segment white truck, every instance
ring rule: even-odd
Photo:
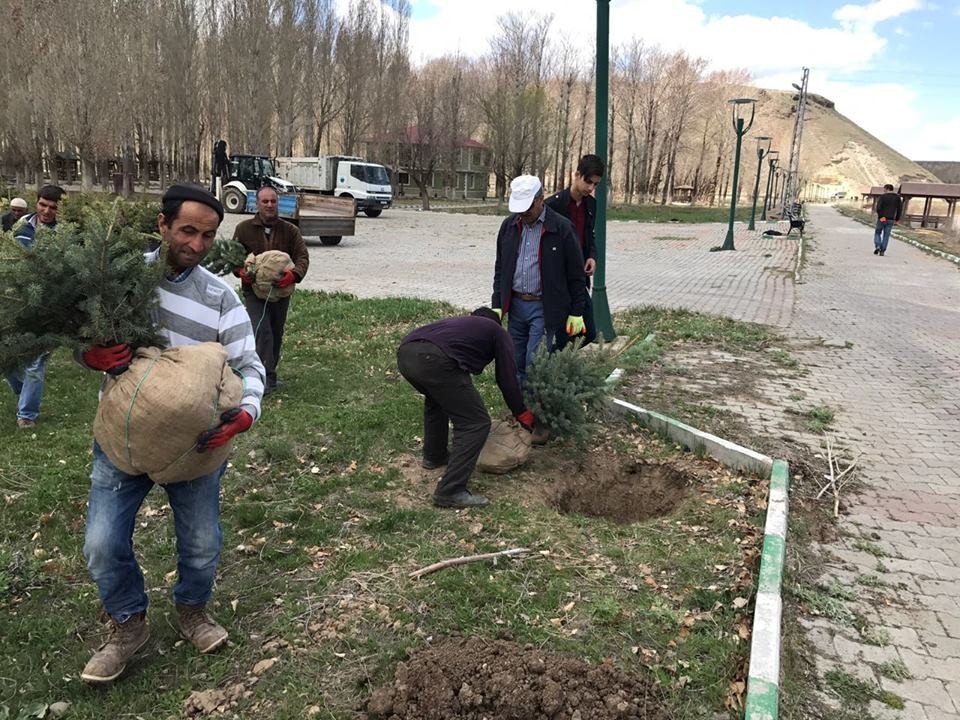
[[[278,174],[294,184],[299,192],[329,195],[340,198],[351,198],[355,200],[357,212],[363,211],[368,217],[376,217],[392,204],[392,187],[387,169],[382,165],[366,162],[361,157],[332,155],[313,157],[276,157],[276,166]]]

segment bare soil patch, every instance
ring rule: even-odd
[[[663,706],[660,691],[643,675],[620,671],[610,664],[591,665],[576,659],[501,640],[451,638],[412,653],[407,661],[399,664],[392,681],[374,692],[366,706],[371,718],[390,720],[529,720],[533,718],[548,718],[558,720],[665,720],[669,717]]]
[[[688,473],[667,463],[651,463],[594,454],[592,464],[582,473],[566,477],[548,492],[548,503],[563,513],[575,513],[607,519],[622,524],[640,521],[669,514],[686,498],[692,479]]]

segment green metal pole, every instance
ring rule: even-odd
[[[733,177],[731,191],[732,193],[731,204],[727,233],[723,244],[720,249],[724,251],[729,250],[735,250],[734,239],[734,228],[737,200],[737,192],[739,176],[739,169],[741,154],[741,147],[743,135],[745,134],[743,118],[737,118],[735,128],[737,136]]]
[[[755,183],[750,221],[748,226],[748,230],[753,231],[755,230],[755,219],[758,196],[760,179],[762,168],[764,155],[762,147],[758,147],[757,153],[758,157],[758,162]]]
[[[597,0],[596,84],[595,127],[595,152],[608,166],[608,97],[609,75],[609,8],[610,0]],[[596,202],[595,233],[597,257],[597,265],[593,280],[593,310],[598,333],[609,342],[616,338],[608,301],[605,278],[606,262],[605,254],[606,242],[606,225],[607,191],[608,182],[603,181],[596,188]]]
[[[767,221],[767,213],[771,192],[772,179],[776,162],[776,158],[771,158],[768,163],[768,173],[766,185],[765,196],[761,218],[761,221]]]

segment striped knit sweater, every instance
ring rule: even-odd
[[[165,277],[158,291],[160,301],[158,314],[155,318],[167,347],[213,342],[220,342],[227,352],[229,365],[242,377],[244,390],[240,405],[256,420],[260,414],[265,378],[265,370],[256,352],[253,330],[246,310],[234,289],[225,281],[202,267],[198,266],[187,270],[174,278]],[[148,262],[159,261],[159,249],[146,255]]]

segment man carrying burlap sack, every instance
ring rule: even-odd
[[[238,404],[223,411],[219,425],[197,436],[195,449],[202,453],[225,445],[237,434],[247,431],[259,415],[265,372],[256,352],[251,324],[237,293],[228,284],[199,265],[210,250],[223,216],[223,206],[211,195],[197,186],[173,185],[163,197],[158,223],[169,270],[160,286],[157,325],[168,349],[218,342],[226,352],[228,365],[243,380]],[[147,642],[149,635],[146,619],[148,602],[142,574],[133,551],[133,535],[138,510],[155,483],[147,474],[131,475],[119,469],[95,441],[84,553],[109,621],[108,638],[86,665],[80,677],[90,684],[108,683],[121,675],[129,659]],[[212,652],[227,642],[227,632],[205,610],[212,593],[222,540],[219,518],[220,481],[227,465],[225,460],[213,471],[190,480],[163,485],[174,514],[179,577],[173,591],[181,634],[202,653]],[[112,374],[122,373],[134,357],[128,345],[91,347],[80,355],[86,367]],[[161,249],[147,257],[159,260]]]
[[[278,195],[275,189],[265,185],[257,191],[257,213],[253,218],[243,221],[236,227],[233,238],[255,256],[270,251],[280,251],[286,253],[293,263],[292,269],[287,269],[272,282],[282,296],[262,298],[255,292],[253,280],[245,269],[238,269],[235,274],[242,280],[243,298],[255,332],[257,352],[265,367],[267,380],[265,394],[276,391],[280,385],[276,372],[280,357],[285,323],[289,306],[289,294],[285,291],[303,280],[309,267],[309,253],[298,227],[280,218],[278,208]]]
[[[464,508],[484,506],[489,500],[466,489],[490,430],[491,422],[487,409],[470,376],[480,374],[491,361],[495,361],[496,379],[504,399],[514,416],[526,430],[531,430],[535,422],[533,414],[525,406],[519,384],[511,339],[494,310],[484,307],[474,311],[471,316],[447,318],[418,328],[404,338],[398,350],[398,366],[401,373],[424,397],[423,467],[430,469],[447,466],[433,494],[433,503],[441,507]],[[452,421],[454,435],[452,447],[448,450],[448,430]]]

